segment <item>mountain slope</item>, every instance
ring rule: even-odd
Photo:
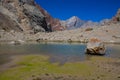
[[[22,31],[22,30],[19,26],[15,21],[10,19],[10,17],[1,13],[0,14],[0,31],[2,29],[7,31],[10,30],[15,29],[17,31]]]
[[[57,19],[52,18],[50,14],[41,7],[34,2],[34,0],[0,0],[0,23],[4,23],[0,25],[0,29],[3,29],[8,31],[12,30],[16,31],[31,32],[33,33],[42,32],[40,31],[45,32],[49,32],[58,30],[62,30],[65,28],[63,27],[62,27],[59,20]],[[9,25],[11,24],[5,24],[8,22],[5,21],[7,21],[12,24],[11,25],[10,27]],[[6,17],[5,19],[1,19],[4,17]],[[14,26],[14,24],[16,25],[18,26]],[[12,25],[13,23],[13,27]]]
[[[63,27],[60,23],[60,20],[58,19],[53,18],[48,12],[39,5],[36,5],[36,6],[46,18],[47,23],[49,27],[51,27],[52,32],[53,31],[56,31],[59,30],[57,31],[61,30],[65,30],[64,25]]]

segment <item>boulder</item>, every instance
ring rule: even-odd
[[[103,42],[96,38],[94,38],[90,39],[90,40],[87,44],[86,52],[87,54],[98,55],[104,55],[105,53],[105,47]]]

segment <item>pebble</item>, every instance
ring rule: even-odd
[[[49,76],[49,74],[47,73],[44,75]]]
[[[120,78],[120,74],[119,76],[116,78]]]

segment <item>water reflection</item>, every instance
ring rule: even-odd
[[[66,62],[72,62],[85,60],[89,60],[91,56],[89,55],[87,55],[83,52],[85,52],[86,44],[72,44],[64,43],[66,44],[61,43],[63,44],[58,43],[54,44],[55,43],[42,43],[38,44],[30,44],[14,45],[4,45],[6,44],[0,45],[0,64],[2,64],[8,61],[9,61],[10,57],[14,56],[15,55],[23,55],[36,54],[40,55],[38,54],[46,55],[50,56],[49,61],[53,63],[55,62],[59,62],[60,64],[61,65],[65,63]],[[112,46],[107,44],[106,46],[107,48],[106,55],[103,57],[107,56],[105,57],[120,57],[120,45],[112,45]]]

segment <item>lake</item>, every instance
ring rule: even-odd
[[[28,55],[32,54],[39,55],[46,55],[50,57],[49,60],[51,63],[58,62],[62,65],[63,64],[66,62],[73,62],[80,61],[89,60],[91,56],[92,55],[89,55],[85,54],[85,52],[86,44],[75,43],[69,44],[71,43],[32,43],[30,44],[25,44],[17,45],[5,44],[1,44],[0,47],[0,64],[3,64],[9,62],[11,60],[12,56],[21,55]],[[120,58],[120,45],[116,44],[106,44],[106,49],[107,47],[106,53],[107,54],[102,57],[105,57]]]

